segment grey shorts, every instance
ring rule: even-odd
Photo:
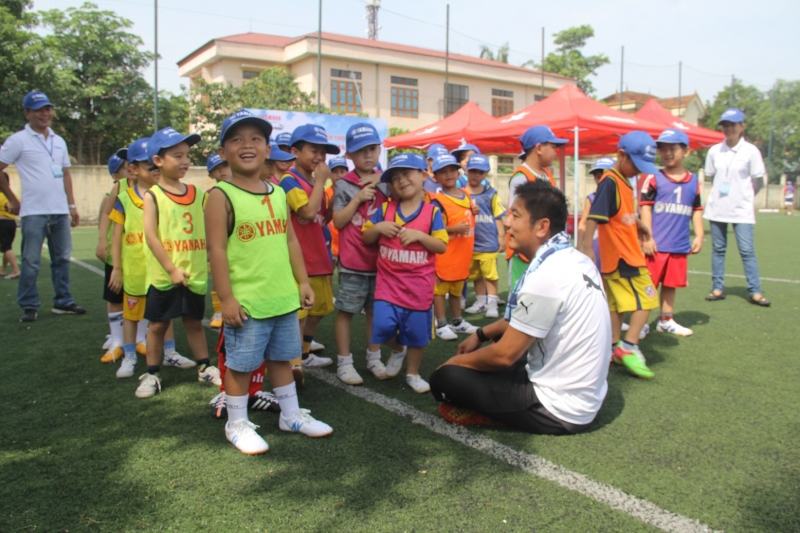
[[[375,288],[375,276],[364,275],[346,272],[340,272],[338,288],[335,304],[337,310],[352,314],[356,314],[360,313],[362,309],[367,310],[371,310],[373,303]]]

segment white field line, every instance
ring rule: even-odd
[[[761,281],[775,282],[779,283],[800,284],[800,280],[792,279],[780,278],[768,277],[760,277]],[[702,275],[710,277],[713,276],[711,272],[700,271],[692,270],[688,270],[688,274],[698,275]],[[730,274],[726,273],[725,276],[730,277],[741,279],[746,279],[746,276],[739,274]]]
[[[422,426],[432,432],[450,439],[539,478],[547,480],[636,518],[646,524],[668,532],[706,532],[713,531],[710,527],[694,519],[665,510],[648,501],[628,494],[607,484],[595,481],[582,474],[574,472],[534,454],[522,452],[462,427],[449,424],[438,417],[423,412],[401,401],[384,395],[365,387],[352,387],[344,384],[332,373],[316,369],[306,369],[307,374],[327,384]],[[106,274],[101,269],[72,257],[71,262],[100,276]]]

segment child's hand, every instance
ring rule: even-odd
[[[170,274],[171,283],[174,285],[181,285],[186,286],[188,282],[188,274],[183,270],[179,268],[175,268]]]
[[[357,196],[359,203],[362,203],[368,201],[372,201],[376,194],[376,186],[373,184],[369,184],[360,190]]]
[[[692,243],[691,250],[691,254],[695,254],[699,253],[702,249],[703,243],[703,236],[695,236]]]
[[[104,239],[98,241],[96,248],[95,255],[100,261],[105,262],[107,255],[107,241]]]
[[[480,211],[479,208],[475,202],[471,202],[471,210],[473,214],[474,215],[478,215]]]
[[[645,255],[650,256],[654,256],[657,251],[657,247],[655,241],[652,237],[647,239],[642,242],[642,249]]]
[[[314,179],[324,184],[328,180],[331,174],[326,162],[323,161],[318,164],[313,173]]]
[[[468,234],[471,228],[470,224],[466,221],[463,221],[458,224],[448,228],[451,233],[458,235],[464,235]]]
[[[302,283],[298,286],[300,297],[300,304],[303,309],[309,309],[314,305],[315,296],[313,290],[308,282]]]
[[[425,234],[421,231],[402,227],[398,235],[401,242],[404,246],[408,245],[415,242],[419,242]]]
[[[358,184],[360,187],[364,187],[366,185],[377,185],[380,178],[380,173],[372,173],[361,177]]]
[[[247,315],[244,309],[235,298],[231,296],[231,297],[221,302],[221,310],[224,323],[230,327],[239,328],[243,326],[245,321],[248,319]]]
[[[109,278],[108,288],[112,290],[115,293],[119,293],[122,287],[122,281],[123,277],[121,268],[113,268],[111,274]]]
[[[384,221],[379,223],[374,226],[379,232],[380,234],[389,238],[393,238],[397,236],[400,232],[402,228],[397,223],[386,221]]]

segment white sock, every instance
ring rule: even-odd
[[[274,388],[273,392],[277,398],[281,409],[281,416],[287,419],[292,419],[298,414],[300,409],[295,384],[296,383],[292,382],[290,384]]]
[[[492,306],[497,306],[498,302],[498,298],[497,295],[489,295],[488,294],[486,304]]]
[[[136,339],[136,343],[146,343],[147,330],[149,323],[147,319],[143,319],[138,322],[137,326]]]
[[[381,350],[379,349],[375,351],[370,351],[368,348],[366,351],[366,358],[367,362],[368,362],[381,359]]]
[[[228,422],[236,422],[240,420],[247,420],[248,418],[247,412],[248,406],[248,393],[240,396],[234,396],[226,393],[226,406],[228,417]]]
[[[123,345],[123,323],[122,312],[112,312],[108,314],[108,319],[112,343],[112,347]]]
[[[477,302],[481,305],[487,305],[488,299],[487,295],[485,294],[480,294],[482,295],[477,295],[477,299],[476,297]]]
[[[337,358],[337,366],[342,367],[340,366],[347,365],[353,365],[353,356],[351,352],[350,354],[346,355],[338,355]]]

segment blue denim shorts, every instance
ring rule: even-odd
[[[272,361],[289,361],[301,355],[302,351],[301,340],[298,317],[296,312],[266,319],[260,319],[248,318],[240,329],[224,325],[224,336],[226,359],[226,367],[238,372],[251,372],[257,369],[265,360]]]
[[[422,348],[428,345],[432,338],[433,328],[432,310],[419,311],[407,309],[382,300],[375,300],[373,310],[373,320],[371,336],[371,342],[378,344],[384,344],[396,337],[399,344],[413,348]]]

